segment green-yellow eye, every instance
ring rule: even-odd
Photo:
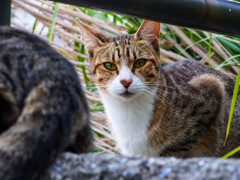
[[[110,62],[106,62],[105,64],[104,62],[104,67],[108,70],[112,71],[116,71],[117,69],[117,68],[116,64]]]
[[[133,65],[134,68],[139,68],[143,67],[146,63],[146,59],[140,59],[136,61],[135,61]]]

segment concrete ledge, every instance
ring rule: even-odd
[[[80,155],[69,153],[64,153],[59,156],[48,172],[52,180],[73,180],[92,179],[96,180],[100,179],[104,179],[108,180],[113,179],[125,179],[138,180],[142,179],[145,180],[149,179],[153,180],[162,179],[206,180],[209,179],[214,180],[218,179],[225,180],[240,180],[240,160],[234,159],[221,160],[216,158],[198,158],[186,159],[166,158],[162,157],[158,158],[129,157],[113,154],[94,154],[92,153]]]

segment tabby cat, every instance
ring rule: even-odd
[[[84,152],[88,151],[91,140],[91,133],[88,120],[89,118],[87,103],[79,82],[78,76],[73,67],[68,61],[54,50],[46,43],[37,37],[21,31],[7,27],[1,27],[0,30],[0,180],[16,180],[39,179],[56,155],[64,150],[69,150],[77,152]]]
[[[238,98],[234,113],[229,138],[224,146],[224,141],[226,132],[226,128],[234,86],[234,80],[222,73],[193,60],[186,60],[160,67],[160,61],[159,42],[160,24],[156,22],[145,20],[134,35],[124,35],[112,37],[108,35],[98,32],[78,22],[80,32],[86,43],[94,75],[99,92],[118,147],[122,153],[127,155],[160,156],[192,157],[197,156],[221,156],[240,145],[240,99]],[[240,156],[238,152],[235,157]]]

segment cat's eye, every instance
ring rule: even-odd
[[[117,69],[117,68],[116,64],[110,62],[106,62],[105,64],[104,62],[104,67],[108,70],[112,71],[116,71]]]
[[[140,59],[136,61],[135,61],[133,65],[134,68],[139,68],[143,67],[146,63],[146,59]]]

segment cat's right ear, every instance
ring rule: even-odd
[[[109,38],[110,37],[102,33],[100,33],[90,27],[89,27],[85,25],[79,21],[76,21],[76,23],[78,26],[81,34],[86,44],[86,45],[90,58],[92,58],[94,54],[94,50],[99,47],[101,47],[103,43],[108,42]]]
[[[144,20],[136,33],[135,32],[134,38],[137,40],[146,40],[151,43],[156,50],[159,50],[159,39],[160,27],[160,23],[148,20]]]

